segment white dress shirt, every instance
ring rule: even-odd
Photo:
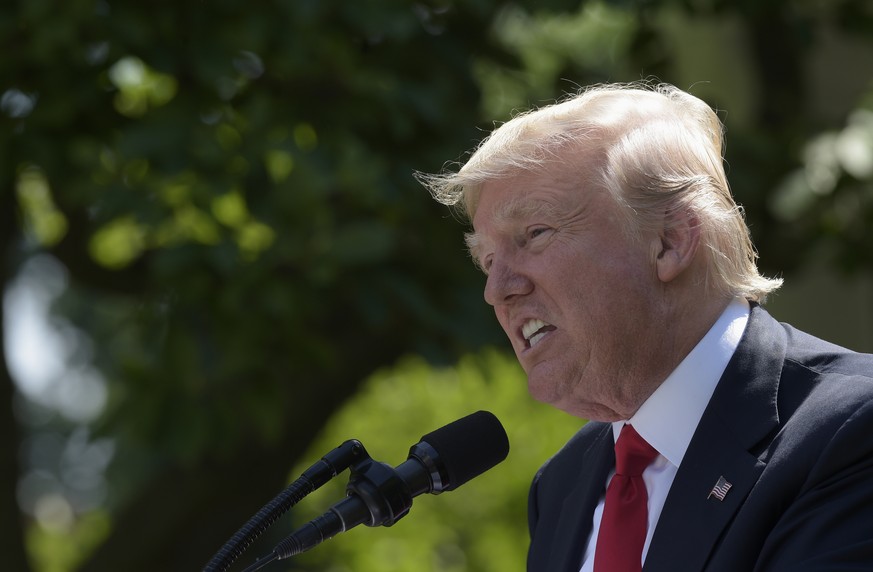
[[[686,357],[630,419],[613,423],[613,433],[616,441],[624,423],[631,424],[641,436],[659,452],[658,458],[642,473],[648,496],[648,528],[642,556],[644,562],[658,520],[672,483],[699,422],[721,376],[738,345],[747,323],[750,309],[747,300],[739,298],[731,302],[709,331]],[[595,550],[604,504],[603,495],[594,511],[592,531],[589,537],[580,572],[593,572]],[[607,486],[614,473],[614,469],[607,477]]]

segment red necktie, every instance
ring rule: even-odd
[[[629,425],[624,425],[615,446],[616,471],[607,488],[604,509],[599,530],[595,553],[594,572],[640,572],[642,553],[647,531],[647,503],[648,497],[642,474],[645,469],[657,456],[658,452],[650,445]]]

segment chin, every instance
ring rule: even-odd
[[[556,385],[551,378],[537,381],[528,377],[528,391],[532,398],[537,401],[566,412],[574,416],[578,416],[575,400],[568,396],[560,385]]]
[[[528,377],[528,390],[531,397],[537,401],[551,405],[556,406],[560,400],[557,390],[553,385],[546,381],[539,381],[539,382]]]

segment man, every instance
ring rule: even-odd
[[[474,226],[467,239],[472,257],[487,275],[485,294],[526,372],[533,397],[590,421],[537,473],[529,494],[529,572],[628,571],[750,571],[873,570],[873,357],[834,346],[775,321],[759,304],[782,282],[761,276],[742,212],[733,201],[723,169],[721,121],[704,102],[671,86],[602,85],[559,103],[516,117],[492,132],[459,171],[421,178],[440,202],[462,206]]]

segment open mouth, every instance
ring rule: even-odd
[[[522,333],[528,348],[532,348],[548,333],[556,329],[556,327],[541,320],[537,319],[530,319],[522,327]]]

